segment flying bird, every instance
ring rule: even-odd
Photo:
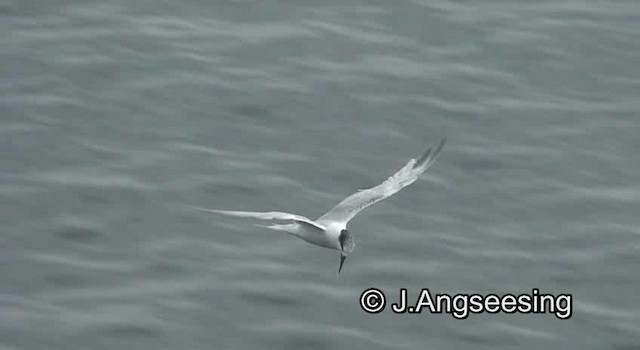
[[[318,246],[340,251],[340,263],[338,273],[340,273],[346,258],[354,249],[355,245],[352,234],[347,229],[348,222],[358,213],[365,208],[390,196],[416,181],[435,161],[440,153],[445,143],[443,138],[434,150],[431,146],[419,159],[412,159],[403,167],[390,177],[380,184],[372,188],[360,190],[344,199],[340,203],[317,219],[313,220],[303,216],[284,212],[271,211],[267,212],[255,212],[209,209],[189,206],[190,208],[206,212],[239,217],[244,217],[265,220],[287,222],[283,224],[273,223],[269,225],[256,225],[273,230],[285,232]]]

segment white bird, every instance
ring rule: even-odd
[[[331,249],[339,250],[341,254],[338,274],[340,273],[347,255],[354,250],[355,244],[351,234],[347,229],[347,223],[359,212],[367,207],[392,195],[414,182],[434,163],[445,143],[443,138],[435,149],[430,148],[418,159],[412,159],[403,167],[393,175],[379,185],[368,189],[360,190],[346,198],[333,208],[314,221],[304,216],[289,213],[273,211],[267,212],[258,212],[221,210],[193,207],[189,208],[207,212],[233,216],[254,218],[264,220],[289,222],[285,224],[256,225],[274,230],[287,232],[312,244]]]

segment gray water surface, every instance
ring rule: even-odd
[[[640,184],[640,6],[635,0],[603,1],[317,1],[25,1],[0,1],[0,349],[636,349],[640,348]],[[360,213],[349,225],[358,245],[337,277],[339,254],[253,225],[250,221],[184,210],[184,204],[227,209],[292,211],[315,219],[353,191],[375,185],[444,136],[449,141],[438,161],[423,178],[402,192]],[[573,293],[573,317],[563,321],[552,315],[472,315],[463,321],[446,314],[396,315],[387,310],[374,316],[361,311],[358,301],[363,289],[379,287],[394,299],[401,287],[415,295],[423,287],[439,293],[525,293],[536,287],[547,293]]]

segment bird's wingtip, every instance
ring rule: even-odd
[[[188,208],[188,209],[201,211],[206,212],[217,212],[217,210],[204,208],[200,207],[193,206],[189,205],[183,205],[184,208]]]
[[[446,138],[442,138],[440,141],[436,150],[436,152],[438,152],[443,148],[446,143],[447,139]]]
[[[423,164],[430,156],[432,151],[432,147],[429,147],[425,153],[417,160],[413,166],[413,168],[416,168]]]
[[[427,149],[425,153],[417,160],[416,161],[413,167],[414,168],[420,167],[426,163],[428,163],[435,159],[439,154],[442,149],[446,143],[446,138],[442,138],[439,142],[435,149],[431,146]]]

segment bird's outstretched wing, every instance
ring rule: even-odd
[[[393,175],[379,185],[368,189],[360,190],[346,198],[329,211],[316,220],[319,222],[328,221],[336,221],[345,224],[355,216],[359,212],[365,208],[396,193],[405,187],[416,181],[435,161],[445,144],[445,140],[443,138],[435,149],[430,147],[418,160],[412,159],[402,168]]]
[[[327,230],[324,226],[303,216],[289,213],[272,211],[270,212],[259,212],[239,211],[221,210],[201,208],[199,207],[188,206],[189,208],[206,212],[239,217],[245,217],[266,220],[274,220],[291,221],[310,225],[323,230]]]

